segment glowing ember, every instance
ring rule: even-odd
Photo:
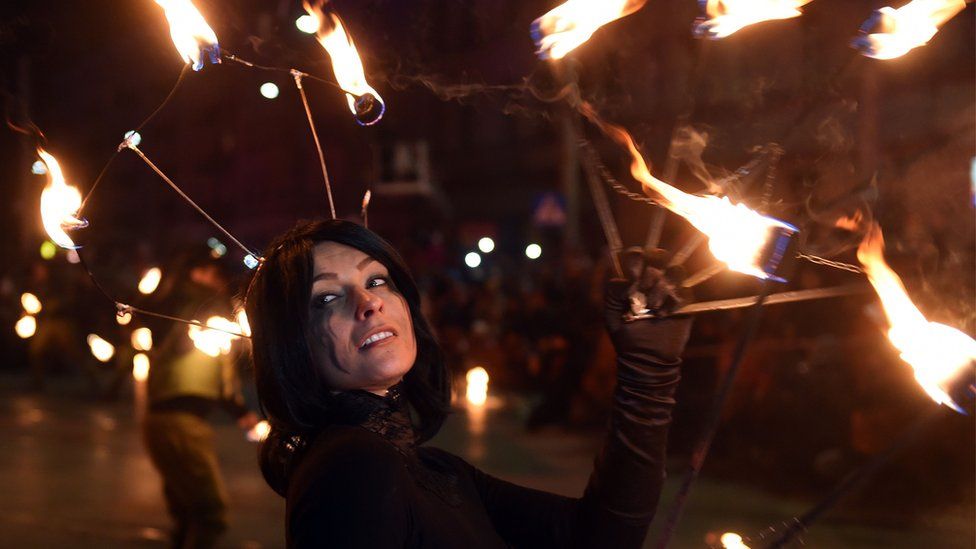
[[[138,351],[147,351],[151,350],[153,344],[152,333],[150,329],[146,327],[141,327],[134,330],[131,335],[131,343],[133,348]]]
[[[139,292],[145,295],[153,293],[157,288],[161,280],[161,269],[154,267],[147,270],[143,275],[138,284],[138,288]]]
[[[101,362],[108,362],[114,355],[115,349],[113,345],[96,334],[89,334],[87,337],[87,342],[94,357]]]
[[[24,315],[15,323],[15,331],[18,336],[23,339],[27,339],[31,337],[36,333],[37,323],[35,317],[28,315]]]
[[[915,0],[899,8],[883,7],[876,11],[861,26],[859,36],[852,41],[852,46],[866,56],[878,59],[891,59],[899,57],[913,49],[925,45],[938,31],[943,24],[964,9],[966,5],[965,0]]]
[[[35,315],[42,310],[42,305],[38,297],[31,293],[27,292],[22,294],[21,299],[21,303],[24,310],[28,315]]]
[[[706,20],[697,22],[693,31],[696,37],[717,40],[731,35],[747,26],[767,21],[785,19],[797,17],[803,13],[798,9],[812,0],[706,0],[705,5]]]
[[[255,442],[261,442],[265,440],[270,432],[271,428],[269,423],[265,420],[261,420],[245,434],[248,441]]]
[[[643,6],[646,0],[568,0],[548,12],[533,22],[531,28],[531,33],[537,47],[537,55],[543,59],[560,59],[587,41],[597,29],[605,25],[635,12]]]
[[[134,379],[139,382],[142,382],[147,380],[150,368],[150,361],[148,356],[143,353],[138,353],[133,356],[133,365],[132,374]]]
[[[220,50],[217,38],[214,32],[190,0],[154,0],[163,8],[170,27],[170,32],[174,45],[185,62],[190,63],[195,71],[201,70],[207,61],[214,64],[220,63]]]
[[[720,542],[724,549],[749,549],[749,546],[744,543],[742,536],[733,532],[728,532],[721,535]]]
[[[466,393],[466,398],[469,403],[475,406],[483,406],[487,400],[487,389],[489,380],[489,376],[486,370],[481,367],[474,367],[466,373],[466,380],[467,384]]]
[[[315,34],[319,42],[327,51],[331,59],[336,79],[339,85],[345,92],[350,111],[361,125],[373,125],[381,119],[385,111],[385,104],[379,93],[369,85],[365,77],[363,65],[351,36],[347,34],[339,17],[334,13],[325,11],[325,2],[318,2],[314,5],[306,1],[303,5],[309,16],[314,17],[317,23]]]
[[[74,243],[64,230],[87,227],[87,222],[76,217],[82,201],[81,195],[77,188],[67,184],[60,166],[54,157],[42,149],[38,148],[37,152],[47,167],[49,178],[49,183],[42,192],[40,206],[43,226],[52,241],[60,247],[72,249],[76,248]]]
[[[236,320],[239,327],[240,333],[245,336],[250,337],[251,333],[246,313],[244,309],[239,309],[236,314]]]
[[[629,134],[623,129],[600,120],[588,106],[584,106],[583,113],[613,139],[626,146],[632,157],[631,174],[649,191],[658,196],[663,206],[683,217],[709,238],[709,248],[715,257],[727,265],[729,269],[763,279],[775,277],[764,268],[771,262],[778,263],[784,251],[785,243],[797,229],[789,224],[762,215],[741,204],[734,204],[726,197],[690,195],[656,178],[652,175]]]
[[[976,341],[959,330],[937,323],[929,322],[910,299],[898,275],[888,266],[883,257],[884,241],[880,226],[875,223],[867,233],[858,250],[858,258],[881,301],[889,324],[888,337],[904,361],[913,367],[916,380],[933,400],[961,412],[960,408],[946,392],[948,383],[976,360]]]
[[[212,357],[216,357],[230,352],[233,341],[240,337],[241,329],[235,322],[219,316],[212,316],[205,321],[206,326],[217,329],[208,329],[193,325],[188,326],[188,335],[197,349]]]

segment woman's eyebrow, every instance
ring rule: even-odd
[[[376,260],[372,257],[368,256],[365,258],[356,265],[357,269],[361,271],[370,263],[375,261]]]
[[[312,281],[313,283],[319,280],[330,279],[337,279],[338,277],[337,273],[325,272],[321,272],[314,276]]]

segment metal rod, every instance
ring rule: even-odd
[[[804,290],[791,291],[771,294],[765,298],[765,305],[769,305],[813,300],[865,293],[872,289],[868,284],[851,284],[842,286]],[[760,296],[756,295],[746,297],[694,303],[681,307],[670,314],[674,315],[689,314],[735,309],[747,307],[756,303]]]
[[[688,75],[686,86],[688,100],[683,110],[678,116],[673,125],[666,155],[663,181],[673,182],[677,173],[678,164],[677,160],[673,155],[673,147],[678,131],[687,123],[696,108],[698,91],[704,65],[704,61],[709,47],[709,41],[699,39],[695,60]],[[645,243],[645,248],[654,248],[658,247],[663,231],[663,227],[666,216],[666,210],[662,207],[655,210],[652,216]]]
[[[331,218],[336,220],[336,214],[330,180],[327,169],[323,151],[314,122],[308,101],[302,85],[302,79],[306,74],[292,68],[291,73],[294,79],[296,87],[299,93],[307,118],[308,124],[312,134],[320,162],[321,169],[326,188]]]
[[[698,232],[696,228],[696,231],[682,247],[675,253],[668,266],[674,266],[683,264],[690,256],[706,239],[705,233]]]
[[[584,150],[580,160],[609,249],[610,260],[617,277],[622,277],[623,273],[619,258],[619,254],[623,247],[616,222],[600,177],[600,173],[591,156]],[[572,112],[571,117],[570,129],[574,134],[577,143],[583,143],[580,116],[575,107],[582,101],[571,68],[561,62],[555,62],[550,65],[554,74],[568,86],[569,90],[566,99]],[[580,149],[585,147],[581,144]]]
[[[253,252],[214,219],[204,210],[197,204],[177,185],[163,172],[134,144],[129,139],[120,144],[120,148],[128,148],[134,152],[162,179],[190,205],[208,221],[236,245],[246,253],[258,258],[258,254]]]
[[[945,408],[941,405],[935,407],[929,412],[919,416],[898,437],[887,449],[845,476],[822,500],[803,514],[792,519],[783,533],[767,546],[771,549],[777,549],[783,547],[808,529],[810,525],[835,506],[845,497],[860,487],[883,467],[906,448],[915,442],[928,427],[945,415]]]
[[[187,63],[183,67],[175,83],[163,101],[132,131],[137,133],[144,128],[160,112],[167,106],[183,83],[187,74],[190,72],[191,64]],[[90,198],[97,188],[120,151],[120,148],[116,148],[93,182],[91,187],[85,196],[77,211],[76,216],[80,217]]]
[[[764,281],[759,295],[755,299],[744,329],[737,342],[727,373],[714,402],[704,433],[692,455],[690,467],[675,498],[661,537],[656,546],[660,548],[666,548],[672,538],[681,517],[692,487],[699,475],[719,426],[722,412],[749,344],[754,338],[760,323],[764,304],[772,286],[769,281]]]
[[[693,287],[710,279],[716,275],[726,270],[727,266],[723,263],[719,262],[703,269],[687,277],[681,284],[682,287],[687,288]]]

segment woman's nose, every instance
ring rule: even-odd
[[[356,289],[356,316],[357,320],[365,320],[377,312],[382,311],[383,307],[383,300],[376,294],[364,289]]]

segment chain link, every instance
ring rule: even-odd
[[[864,270],[859,266],[847,263],[836,261],[813,255],[802,253],[798,253],[796,257],[802,259],[809,261],[812,263],[842,270],[854,273],[864,273]]]

